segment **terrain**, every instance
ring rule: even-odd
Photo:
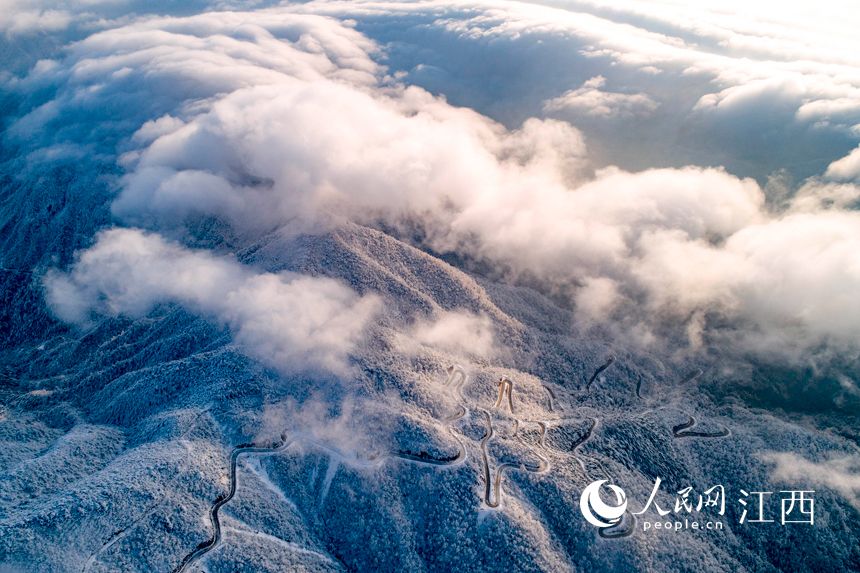
[[[0,65],[0,572],[514,571],[783,572],[860,571],[860,353],[857,349],[857,197],[850,169],[856,95],[842,84],[854,52],[838,57],[798,32],[773,40],[788,55],[780,68],[761,36],[723,41],[724,29],[671,21],[577,2],[565,19],[551,6],[517,3],[298,3],[257,10],[229,3],[86,3],[72,14],[31,1],[0,25]],[[723,523],[723,529],[643,530],[643,522],[664,519],[654,508],[639,513],[659,479],[658,505],[671,510],[683,489],[725,488],[724,516],[706,507],[697,517]],[[814,524],[742,523],[742,492],[814,491]],[[580,510],[584,488],[602,479],[623,489],[629,509],[609,528],[593,527]],[[757,77],[778,68],[796,81]]]
[[[54,326],[38,343],[7,349],[3,386],[2,553],[10,566],[30,570],[85,571],[146,570],[446,570],[456,567],[502,570],[650,569],[659,570],[779,570],[782,559],[800,560],[804,569],[855,568],[858,548],[832,541],[858,535],[855,510],[836,495],[818,491],[816,519],[827,527],[795,529],[785,536],[736,524],[730,508],[725,531],[645,536],[628,521],[605,532],[589,526],[578,513],[578,494],[592,480],[609,478],[642,501],[659,475],[669,493],[691,484],[770,484],[766,466],[755,456],[763,450],[856,452],[856,436],[843,435],[808,416],[776,414],[710,393],[707,386],[720,381],[719,365],[667,366],[650,357],[628,355],[597,340],[570,335],[571,316],[531,289],[482,282],[379,231],[354,226],[306,241],[302,256],[275,263],[306,272],[323,271],[344,279],[357,288],[397,292],[390,300],[401,309],[463,307],[488,314],[515,355],[509,363],[529,363],[529,369],[453,356],[428,348],[411,355],[398,355],[389,325],[380,325],[379,346],[365,348],[359,359],[361,374],[349,382],[349,392],[361,405],[346,411],[331,407],[346,390],[340,385],[285,378],[250,361],[234,349],[221,328],[168,305],[142,320],[110,319],[79,335]],[[248,264],[264,265],[270,252],[290,251],[275,239],[255,250]],[[32,281],[6,278],[22,290],[34,287]],[[813,554],[798,549],[802,542],[822,548]]]

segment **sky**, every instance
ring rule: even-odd
[[[45,274],[46,299],[58,319],[84,326],[100,315],[139,315],[161,302],[175,303],[229,325],[237,340],[277,368],[296,364],[295,343],[301,340],[307,368],[343,375],[351,352],[384,311],[381,302],[334,281],[247,269],[222,244],[203,248],[195,237],[200,220],[215,220],[240,244],[250,245],[271,233],[319,233],[352,223],[378,227],[434,253],[454,255],[469,268],[488,268],[503,281],[532,283],[571,307],[580,323],[608,325],[619,341],[644,349],[747,353],[794,364],[857,360],[860,342],[860,71],[859,13],[846,1],[796,6],[773,2],[507,2],[503,1],[325,2],[246,5],[228,2],[182,4],[90,0],[64,3],[20,2],[0,8],[3,47],[4,147],[12,151],[18,176],[26,179],[55,164],[74,163],[113,168],[110,230],[93,229],[87,250]],[[425,337],[482,318],[465,316],[415,328]],[[211,274],[223,277],[219,291],[206,287]],[[308,301],[292,303],[305,289],[314,290]],[[284,333],[284,321],[304,325]]]

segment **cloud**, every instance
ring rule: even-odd
[[[590,277],[583,280],[577,294],[577,319],[585,323],[592,323],[601,321],[615,310],[621,299],[618,283],[607,277]]]
[[[817,178],[812,178],[799,187],[789,202],[789,210],[795,212],[812,212],[835,209],[852,210],[856,211],[860,204],[860,186],[850,183],[840,183],[821,180]]]
[[[818,128],[808,122],[857,123],[845,101],[856,96],[851,52],[830,61],[835,43],[809,47],[809,60],[773,57],[789,44],[797,51],[821,30],[794,31],[775,23],[764,42],[710,11],[691,13],[702,26],[690,26],[668,9],[651,17],[625,3],[616,11],[573,11],[515,3],[312,3],[257,11],[146,18],[101,31],[69,47],[64,58],[36,65],[28,76],[8,81],[11,89],[54,94],[10,126],[7,138],[49,148],[94,145],[107,154],[121,150],[122,180],[112,211],[121,222],[166,232],[206,217],[227,223],[243,241],[253,242],[275,227],[310,233],[346,221],[383,227],[433,250],[483,262],[512,281],[523,277],[569,299],[582,320],[618,325],[619,336],[635,331],[637,340],[656,341],[667,327],[687,338],[691,347],[720,347],[804,357],[826,345],[856,354],[860,312],[850,294],[860,286],[852,254],[859,245],[852,187],[808,179],[784,212],[773,208],[757,181],[704,165],[630,170],[597,162],[582,132],[567,122],[532,116],[511,127],[392,76],[379,62],[384,50],[353,26],[318,14],[367,18],[426,13],[434,16],[433,27],[477,43],[488,38],[576,38],[587,43],[581,58],[603,64],[606,70],[560,97],[568,103],[608,115],[650,112],[642,121],[658,121],[675,91],[684,92],[686,117],[720,146],[733,140],[720,131],[722,123],[737,137],[748,119],[769,106],[776,110],[762,119],[786,143],[824,128],[848,137],[833,126]],[[54,306],[76,321],[100,298],[70,281],[53,284],[54,291],[85,295],[80,309],[69,299]],[[622,77],[631,94],[603,91]],[[193,294],[167,297],[194,306]],[[786,162],[776,151],[766,161]],[[846,171],[833,166],[828,178]]]
[[[138,229],[114,229],[100,233],[94,246],[80,253],[77,261],[68,273],[50,271],[44,279],[47,301],[57,316],[64,321],[85,325],[96,315],[142,317],[160,303],[178,303],[193,311],[228,325],[233,332],[236,342],[246,353],[283,372],[292,373],[312,371],[343,375],[348,371],[349,356],[363,340],[368,326],[378,310],[378,302],[374,296],[361,297],[336,280],[285,273],[257,273],[230,258],[218,257],[208,252],[191,250]]]
[[[854,456],[835,457],[822,462],[813,462],[793,453],[782,453],[772,452],[759,455],[764,461],[775,465],[771,474],[771,480],[787,482],[805,488],[816,486],[824,487],[834,490],[852,505],[856,509],[860,511],[860,457]]]
[[[465,355],[487,359],[496,357],[499,352],[495,338],[495,332],[491,321],[487,316],[460,311],[444,311],[434,318],[425,320],[418,320],[404,336],[402,342],[405,347],[411,347],[417,344],[426,346],[457,355]]]
[[[207,99],[248,87],[275,86],[290,79],[308,82],[324,78],[359,84],[374,83],[381,68],[374,62],[375,44],[349,27],[319,16],[262,11],[257,13],[210,12],[188,17],[148,17],[100,31],[67,46],[62,60],[41,59],[24,78],[9,77],[5,87],[25,100],[46,90],[56,90],[48,101],[34,100],[28,112],[11,124],[5,137],[12,143],[30,147],[75,146],[86,149],[84,154],[114,154],[128,135],[146,123],[168,115],[174,122],[207,106]]]
[[[591,2],[561,3],[510,2],[328,3],[307,3],[301,9],[370,20],[369,29],[383,39],[395,39],[390,49],[410,79],[515,126],[530,115],[542,115],[544,103],[596,76],[605,77],[609,86],[621,85],[627,93],[645,95],[660,106],[646,118],[639,116],[623,129],[581,114],[576,120],[596,151],[600,166],[616,164],[629,170],[690,164],[721,165],[740,176],[754,176],[762,183],[773,170],[786,169],[801,179],[821,172],[827,164],[857,145],[856,125],[860,123],[858,62],[857,19],[840,1],[828,1],[819,13],[800,6],[770,10],[751,6],[707,0],[700,2]],[[411,71],[438,52],[432,63],[444,73],[429,77]],[[387,19],[401,26],[412,24],[411,34],[387,31]],[[851,13],[843,22],[826,15]]]
[[[699,309],[716,311],[740,325],[745,323],[752,329],[732,329],[726,335],[736,337],[738,345],[754,351],[793,355],[828,344],[849,356],[857,353],[855,341],[860,332],[860,322],[854,318],[860,309],[854,294],[860,286],[860,270],[855,255],[860,245],[860,213],[829,211],[788,215],[748,226],[732,234],[719,247],[702,240],[680,240],[676,232],[660,231],[649,235],[643,242],[643,256],[634,271],[649,293],[648,300],[655,312],[685,315]]]
[[[348,397],[338,404],[311,399],[299,404],[290,400],[265,406],[260,417],[260,425],[255,436],[255,443],[279,443],[285,433],[287,440],[302,446],[323,447],[336,457],[333,463],[347,463],[356,462],[360,465],[368,463],[369,454],[387,445],[388,437],[375,423],[375,418],[392,419],[392,411],[385,411],[385,405],[369,400],[358,400]]]
[[[792,332],[800,352],[830,338],[847,345],[860,331],[849,293],[859,285],[849,255],[856,242],[856,216],[850,213],[776,217],[767,212],[762,191],[754,181],[739,179],[721,170],[697,168],[647,170],[636,174],[608,168],[589,178],[583,175],[586,153],[579,134],[564,123],[533,119],[511,132],[468,110],[458,109],[416,88],[393,86],[369,93],[366,88],[324,79],[306,82],[290,79],[277,86],[242,88],[214,102],[208,110],[168,129],[138,153],[113,211],[131,223],[179,224],[192,215],[216,216],[247,232],[259,233],[286,224],[306,229],[347,219],[371,225],[380,220],[395,228],[420,222],[430,248],[492,261],[515,275],[526,273],[568,289],[581,310],[627,313],[643,304],[653,313],[640,319],[655,328],[654,321],[702,321],[700,311],[710,311],[751,324],[761,352],[785,348],[783,333]],[[836,258],[815,259],[820,249],[830,249]]]
[[[830,164],[827,169],[825,175],[830,178],[840,180],[845,180],[860,179],[860,146],[846,156]]]
[[[567,111],[592,116],[608,118],[626,118],[643,115],[648,115],[658,107],[658,103],[644,93],[629,94],[604,91],[600,90],[606,85],[606,79],[602,76],[596,76],[586,81],[580,88],[567,91],[562,95],[547,101],[544,106],[545,111],[550,112]]]
[[[285,81],[281,85],[244,88],[216,101],[211,110],[170,133],[160,137],[140,153],[140,159],[124,181],[124,190],[114,205],[114,213],[133,222],[144,216],[179,222],[190,214],[218,215],[245,229],[266,229],[293,219],[313,224],[329,213],[367,222],[382,215],[443,211],[445,202],[469,200],[466,195],[486,194],[498,175],[496,152],[510,154],[513,160],[526,160],[540,152],[542,161],[559,152],[533,135],[527,151],[510,137],[500,137],[498,126],[468,111],[452,108],[421,90],[403,88],[389,94],[374,95],[335,81]],[[557,128],[576,133],[560,124]]]
[[[663,70],[680,68],[689,74],[708,74],[716,79],[715,85],[740,86],[752,80],[791,75],[805,80],[804,85],[812,85],[815,77],[819,78],[818,88],[823,91],[849,89],[858,78],[856,70],[858,41],[853,31],[858,19],[853,14],[841,22],[826,16],[827,11],[811,11],[799,6],[777,12],[735,2],[729,10],[725,2],[707,1],[692,3],[615,1],[611,9],[596,2],[581,2],[574,6],[550,6],[525,2],[476,3],[471,13],[444,21],[448,27],[474,37],[528,35],[539,37],[548,34],[582,38],[591,44],[586,53],[593,56],[608,57],[618,64],[633,67],[651,66]],[[832,10],[847,5],[837,1],[827,3]],[[450,6],[463,5],[451,1]]]
[[[6,0],[0,3],[0,30],[8,36],[14,36],[37,31],[47,32],[65,29],[72,20],[72,15],[64,10],[51,9],[38,2],[13,2]]]

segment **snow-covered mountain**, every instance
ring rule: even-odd
[[[789,19],[750,31],[751,21],[707,10],[642,12],[624,2],[556,7],[516,3],[306,3],[263,8],[82,3],[55,7],[33,1],[10,7],[0,23],[4,88],[0,225],[0,571],[860,571],[860,401],[857,335],[860,331],[856,149],[860,79],[843,73],[857,63],[841,25]],[[602,479],[623,488],[628,510],[608,527],[595,527],[584,517],[585,487]],[[814,492],[814,523],[780,523],[781,494]],[[725,511],[674,505],[688,485],[693,498],[721,484]],[[766,524],[745,516],[760,491],[773,492]],[[639,513],[659,479],[658,504]],[[749,130],[775,149],[756,148]]]

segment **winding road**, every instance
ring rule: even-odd
[[[510,413],[514,415],[514,409],[512,399],[513,382],[509,379],[505,377],[499,379],[498,385],[499,389],[499,394],[496,402],[493,408],[498,408],[503,402],[506,395]]]
[[[444,384],[453,389],[456,395],[464,402],[465,400],[462,390],[468,379],[468,375],[462,366],[455,364],[447,367],[448,377]]]
[[[598,423],[597,418],[592,417],[587,419],[589,419],[591,423],[583,436],[575,443],[571,447],[571,454],[577,461],[586,476],[590,477],[588,471],[582,458],[593,459],[578,453],[578,449],[590,440]]]
[[[616,358],[614,355],[610,355],[605,363],[598,368],[596,370],[591,377],[586,385],[586,389],[590,389],[592,384],[597,378],[601,374],[615,362]]]
[[[213,534],[211,538],[201,543],[191,552],[185,556],[178,566],[174,568],[173,573],[180,573],[187,570],[189,566],[214,548],[221,541],[221,526],[218,513],[220,509],[234,497],[237,488],[236,471],[236,466],[239,456],[251,453],[273,453],[283,450],[293,442],[286,440],[286,435],[281,435],[281,442],[269,447],[259,446],[253,443],[236,446],[231,452],[230,461],[230,482],[228,494],[217,497],[210,510],[210,518],[213,529]]]
[[[390,454],[392,456],[403,460],[437,466],[444,466],[456,464],[465,459],[465,449],[461,447],[455,456],[447,457],[435,457],[425,452],[414,453],[403,450]]]
[[[694,417],[688,415],[688,421],[674,426],[672,428],[672,433],[674,438],[698,437],[701,438],[718,438],[730,436],[730,431],[726,428],[723,429],[717,432],[707,432],[688,430],[697,424],[697,422]]]
[[[510,468],[515,467],[515,465],[510,463],[502,463],[496,470],[495,479],[491,481],[491,473],[487,450],[487,444],[494,434],[491,417],[488,411],[482,410],[487,419],[487,428],[481,441],[481,445],[484,473],[484,480],[485,486],[484,501],[487,506],[491,508],[498,508],[501,502],[499,492],[503,476],[505,471]]]
[[[488,411],[482,409],[481,411],[486,418],[487,427],[480,443],[483,464],[484,494],[484,502],[487,507],[495,509],[501,505],[501,487],[504,474],[511,469],[518,469],[533,473],[542,473],[548,471],[550,466],[549,460],[534,449],[530,448],[519,436],[518,441],[540,460],[536,466],[525,463],[502,462],[496,469],[494,478],[491,472],[487,447],[488,442],[494,435],[492,419]],[[540,441],[541,446],[545,446],[546,427],[545,422],[534,422],[541,428]]]
[[[219,495],[212,505],[209,512],[214,534],[185,556],[172,573],[183,573],[195,561],[199,559],[216,547],[221,539],[221,525],[218,511],[235,496],[237,488],[236,468],[239,457],[246,454],[270,454],[282,451],[295,441],[288,441],[285,433],[281,435],[280,443],[265,447],[254,443],[237,445],[230,453],[229,489],[226,495]],[[458,450],[455,455],[446,457],[436,457],[424,451],[415,452],[400,450],[366,460],[373,464],[383,463],[386,458],[398,459],[409,462],[433,466],[449,466],[461,463],[466,460],[466,448],[454,430],[453,423],[467,415],[469,411],[462,403],[454,414],[444,419],[449,425],[449,431],[458,443]],[[462,388],[469,377],[461,366],[454,365],[447,369],[449,375],[446,384],[462,399]],[[311,443],[341,458],[345,457],[343,454],[311,440]]]
[[[555,393],[547,384],[542,384],[542,386],[548,395],[548,410],[550,413],[554,412],[554,402],[558,401]]]
[[[482,407],[477,409],[486,418],[486,428],[480,440],[480,450],[484,485],[483,500],[486,507],[495,509],[501,506],[503,481],[507,471],[514,470],[541,473],[550,470],[550,460],[538,450],[546,450],[547,420],[514,420],[514,430],[511,436],[539,459],[538,463],[503,461],[492,471],[487,446],[496,434],[490,412]],[[470,378],[460,365],[452,365],[446,369],[448,374],[445,385],[460,401],[455,412],[442,419],[458,444],[458,451],[452,455],[435,456],[423,450],[418,451],[398,450],[364,460],[377,466],[389,458],[436,467],[460,464],[466,460],[467,450],[453,424],[469,415],[469,410],[462,390]],[[230,453],[229,488],[227,493],[216,498],[209,511],[213,534],[184,557],[172,573],[183,573],[193,563],[214,549],[221,541],[220,509],[234,497],[237,489],[237,463],[240,456],[247,454],[270,454],[280,452],[302,437],[294,436],[289,442],[285,432],[279,442],[270,446],[261,446],[254,443],[238,445]],[[598,417],[588,416],[589,425],[582,436],[570,446],[570,453],[577,461],[586,477],[592,479],[586,460],[596,465],[605,476],[610,477],[599,460],[582,454],[580,450],[593,436],[599,423]],[[719,432],[705,432],[690,430],[697,423],[691,415],[687,421],[672,427],[673,438],[694,437],[714,438],[727,436],[730,432],[726,429]],[[616,526],[598,531],[600,537],[607,539],[623,538],[632,534],[635,529],[636,518],[626,513],[625,521]],[[498,408],[506,402],[511,414],[515,412],[512,395],[514,382],[503,376],[499,381],[499,394],[494,407]],[[535,424],[540,428],[537,446],[527,443],[518,430],[523,423]],[[616,359],[613,354],[594,372],[587,384],[587,389]],[[552,389],[542,384],[548,398],[548,410],[553,413],[557,399]],[[701,374],[699,370],[686,377],[685,381],[692,381]],[[339,453],[321,444],[311,442],[335,454]],[[640,398],[641,379],[637,382],[636,393]],[[117,532],[100,551],[110,546]],[[98,552],[90,558],[90,565]]]
[[[601,538],[608,539],[617,539],[631,536],[635,530],[636,522],[636,518],[631,512],[625,512],[623,522],[611,527],[598,529],[598,534]],[[627,526],[625,528],[625,522],[627,522]]]

